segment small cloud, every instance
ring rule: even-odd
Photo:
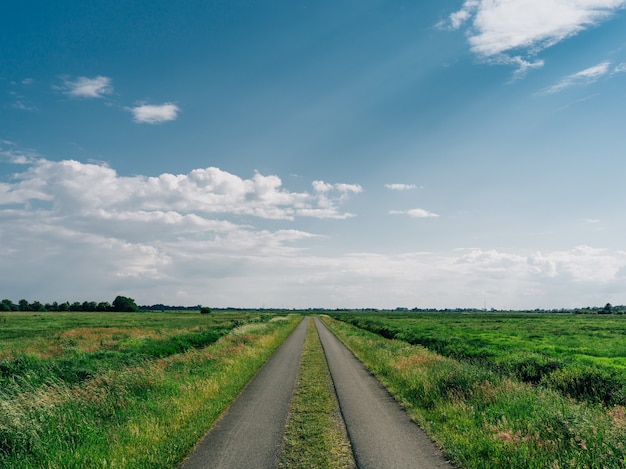
[[[24,85],[30,85],[34,83],[34,79],[30,78],[24,78],[21,83]]]
[[[554,94],[574,86],[582,86],[592,84],[607,74],[609,71],[611,63],[606,61],[599,64],[568,76],[563,79],[554,85],[543,89],[537,94],[540,95]]]
[[[66,94],[72,97],[87,98],[100,98],[113,92],[113,89],[111,85],[111,79],[108,77],[102,76],[98,76],[94,78],[79,77],[74,81],[68,80],[64,81],[65,93]]]
[[[587,224],[596,224],[600,223],[600,220],[598,219],[586,218],[585,220],[584,218],[584,223]]]
[[[440,216],[437,214],[421,208],[412,209],[407,211],[401,211],[393,210],[388,213],[391,215],[407,215],[412,218],[437,218]]]
[[[417,188],[418,187],[414,184],[413,184],[391,183],[393,184],[385,184],[385,187],[390,190],[398,191],[402,191],[413,190]]]
[[[180,108],[176,105],[172,103],[167,103],[160,105],[151,105],[143,104],[129,109],[133,116],[135,122],[138,123],[157,124],[169,121],[175,120],[180,112]]]
[[[359,193],[363,191],[362,186],[355,184],[344,184],[346,183],[331,184],[323,181],[317,180],[312,182],[312,185],[315,191],[319,193],[325,193],[333,191],[337,191],[343,194],[352,193]]]
[[[619,73],[626,72],[626,62],[624,62],[617,65],[614,70],[613,73]]]
[[[10,105],[10,108],[18,110],[27,111],[31,111],[36,110],[34,106],[28,104],[21,100],[16,101]]]

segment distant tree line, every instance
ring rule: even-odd
[[[175,306],[160,304],[156,304],[152,305],[142,305],[138,308],[143,311],[178,311],[195,310],[199,310],[203,307],[201,305],[191,306]]]
[[[8,299],[3,299],[0,304],[0,311],[53,312],[79,311],[86,312],[131,312],[140,311],[134,299],[119,295],[111,303],[105,302],[84,301],[83,303],[76,301],[71,303],[67,301],[63,302],[42,303],[38,301],[33,301],[32,303],[25,299],[20,300],[17,304]]]

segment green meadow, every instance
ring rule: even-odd
[[[324,319],[331,329],[383,383],[410,414],[461,468],[626,468],[626,426],[624,350],[625,316],[607,316],[429,313],[425,314],[357,314],[341,313]]]
[[[241,390],[258,369],[296,326],[301,317],[250,312],[217,312],[203,316],[197,312],[95,313],[28,313],[11,312],[0,315],[0,467],[25,468],[54,467],[74,468],[111,467],[155,468],[176,467]]]
[[[569,397],[594,403],[626,405],[626,316],[618,315],[536,314],[518,313],[422,313],[421,314],[339,315],[335,317],[380,335],[423,346],[439,354],[483,367],[506,376],[511,376],[525,382],[551,388]]]

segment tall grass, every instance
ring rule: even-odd
[[[0,395],[0,467],[23,468],[59,467],[68,468],[120,467],[125,468],[159,468],[176,467],[199,439],[226,408],[256,371],[296,326],[300,318],[295,315],[284,320],[267,322],[250,331],[241,332],[238,328],[205,346],[193,340],[189,342],[184,336],[164,347],[162,343],[146,341],[136,349],[145,351],[144,358],[125,362],[120,366],[101,368],[93,375],[77,382],[50,375],[34,381],[27,374],[14,373],[5,378]]]
[[[532,385],[479,366],[439,355],[424,348],[384,337],[326,317],[325,322],[406,408],[411,417],[425,429],[451,459],[463,468],[530,468],[534,469],[557,468],[626,468],[626,409],[619,405],[609,407],[571,400],[554,391]]]

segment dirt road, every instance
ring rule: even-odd
[[[399,468],[429,469],[452,468],[429,438],[408,416],[381,385],[354,356],[316,317],[315,322],[329,367],[354,453],[358,469],[386,469]],[[180,469],[259,469],[275,467],[296,377],[306,329],[305,319],[251,381],[224,416],[204,438]]]

